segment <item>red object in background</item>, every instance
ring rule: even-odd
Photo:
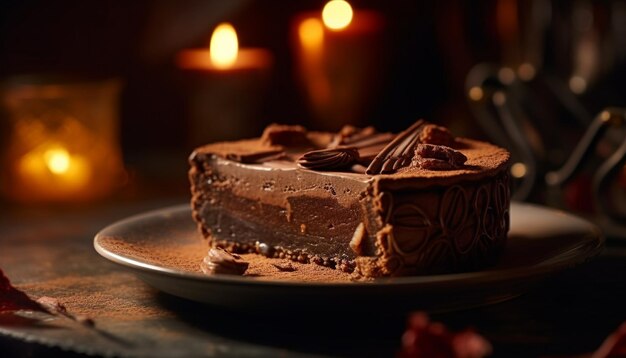
[[[12,286],[9,279],[5,276],[4,272],[0,268],[0,313],[11,312],[21,310],[31,310],[43,312],[49,312],[39,304],[30,298],[23,292]]]
[[[397,356],[400,358],[415,358],[422,357],[445,358],[475,358],[484,357],[490,355],[492,351],[492,346],[488,341],[477,333],[469,329],[464,330],[460,332],[450,332],[442,323],[436,322],[431,322],[427,314],[420,312],[410,315],[406,330],[402,337],[402,349]]]
[[[592,194],[592,179],[590,175],[585,173],[581,174],[575,178],[563,188],[564,199],[566,207],[572,211],[586,213],[592,213],[594,209],[594,202]]]
[[[620,325],[617,331],[611,334],[596,351],[592,354],[591,358],[621,357],[626,357],[626,321]]]

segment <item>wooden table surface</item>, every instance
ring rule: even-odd
[[[100,356],[174,357],[179,356],[283,356],[393,356],[398,351],[408,312],[364,312],[357,314],[322,316],[275,315],[271,317],[230,312],[167,295],[148,286],[124,269],[100,257],[92,247],[93,234],[109,223],[136,213],[186,202],[185,197],[162,200],[103,204],[71,209],[0,209],[0,266],[16,286],[27,292],[31,297],[50,296],[59,299],[72,313],[88,315],[96,321],[96,329],[88,328],[67,319],[0,315],[0,356],[81,356],[86,354]],[[471,326],[493,343],[495,356],[519,357],[577,355],[595,350],[607,336],[626,320],[626,248],[618,242],[609,241],[607,249],[590,263],[560,274],[519,298],[491,306],[462,311],[431,314],[432,319],[443,322],[454,330]]]

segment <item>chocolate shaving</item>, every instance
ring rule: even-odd
[[[307,131],[303,126],[293,125],[269,124],[264,131],[261,138],[261,142],[265,145],[273,146],[275,145],[279,145],[287,147],[306,147],[311,145],[310,141],[307,137]]]
[[[406,130],[397,135],[394,139],[381,150],[371,162],[366,171],[367,174],[389,174],[394,172],[401,168],[410,165],[413,158],[415,146],[419,143],[419,139],[422,129],[427,123],[425,120],[419,120]]]
[[[216,274],[243,275],[249,266],[248,262],[242,260],[239,255],[230,253],[222,248],[211,248],[201,264],[201,269],[204,273],[209,275]]]
[[[308,152],[298,159],[298,163],[299,165],[308,169],[321,170],[328,170],[345,168],[357,163],[359,159],[359,153],[357,149],[352,147],[337,147],[339,148],[317,150]]]
[[[348,125],[343,127],[341,131],[336,135],[334,140],[326,147],[330,149],[344,146],[348,146],[358,148],[360,157],[359,160],[360,164],[369,165],[370,163],[385,145],[391,141],[395,136],[391,133],[377,133],[375,129],[372,126],[361,129]]]
[[[274,150],[268,150],[260,151],[249,153],[241,154],[243,153],[228,153],[226,156],[227,159],[235,161],[246,164],[261,163],[269,161],[274,160],[280,159],[286,156],[285,152],[279,148]]]
[[[392,140],[394,136],[390,133],[377,133],[375,129],[371,126],[361,129],[349,125],[343,127],[339,133],[335,136],[333,140],[328,146],[328,148],[334,148],[342,146],[353,146],[358,148],[362,148],[374,145],[385,144]]]
[[[450,170],[457,169],[463,166],[467,159],[467,157],[459,151],[446,146],[429,144],[418,144],[415,149],[414,157],[412,161],[412,165],[419,168],[430,170]]]

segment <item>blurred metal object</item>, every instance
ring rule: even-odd
[[[515,78],[511,81],[507,81],[506,75],[502,77],[502,71],[496,66],[488,64],[479,64],[472,69],[467,76],[466,87],[469,98],[470,108],[484,130],[494,142],[501,146],[508,148],[512,153],[512,161],[524,163],[524,170],[512,173],[519,183],[512,197],[516,200],[527,200],[536,184],[538,170],[536,156],[529,141],[529,137],[524,134],[523,126],[529,128],[530,124],[522,114],[520,109],[516,104],[516,100],[511,101],[511,97],[515,97],[510,89],[511,84],[515,83]],[[480,97],[471,94],[480,92]],[[502,82],[509,82],[508,86]]]
[[[467,74],[465,88],[469,106],[478,123],[493,142],[508,148],[512,154],[511,176],[515,181],[514,199],[543,203],[603,219],[615,228],[613,236],[626,237],[626,230],[620,221],[626,218],[626,170],[625,109],[613,107],[602,108],[612,104],[623,105],[624,99],[619,87],[626,68],[626,3],[622,1],[601,2],[586,0],[559,2],[552,0],[538,0],[526,2],[511,0],[499,0],[495,7],[495,26],[502,56],[499,63],[479,63]]]
[[[608,159],[605,160],[595,173],[592,184],[595,202],[597,208],[599,213],[607,218],[623,222],[626,218],[626,213],[620,210],[616,199],[618,196],[612,193],[613,184],[618,182],[618,176],[623,173],[626,162],[626,135],[621,144]],[[599,115],[604,117],[604,121],[623,129],[626,122],[626,109],[622,108],[609,108]]]
[[[609,127],[613,126],[620,127],[624,124],[624,109],[616,108],[608,108],[597,115],[573,151],[570,157],[560,169],[548,172],[545,176],[545,181],[548,186],[562,186],[576,174],[581,169],[582,165],[593,153],[594,149]]]
[[[468,75],[466,85],[467,94],[470,107],[477,120],[493,141],[511,150],[513,164],[511,168],[512,177],[517,181],[513,197],[518,200],[541,201],[553,206],[564,207],[563,196],[567,195],[565,186],[579,174],[584,167],[591,171],[592,187],[587,189],[588,195],[581,198],[589,197],[594,203],[581,203],[581,206],[593,206],[596,215],[612,228],[612,237],[625,237],[626,233],[619,221],[626,219],[626,211],[621,203],[622,196],[615,194],[621,188],[615,186],[626,167],[626,140],[624,133],[626,118],[626,108],[609,107],[602,111],[586,126],[586,110],[575,97],[563,96],[568,91],[556,91],[553,95],[553,99],[560,102],[561,106],[567,110],[575,125],[583,133],[571,148],[561,148],[565,153],[572,153],[554,169],[548,168],[555,167],[545,155],[552,143],[546,143],[563,133],[565,128],[559,129],[557,121],[553,119],[552,132],[543,132],[537,123],[539,119],[530,116],[524,102],[533,97],[527,93],[532,90],[517,79],[509,80],[496,65],[480,64],[472,69]],[[594,165],[598,160],[592,161],[592,156],[603,161],[601,165]],[[611,138],[608,131],[615,128],[615,135]],[[549,77],[548,82],[557,83]],[[543,75],[539,75],[538,80],[543,80]],[[601,151],[597,150],[601,146],[605,148]]]

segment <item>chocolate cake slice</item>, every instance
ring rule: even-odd
[[[505,243],[509,225],[510,194],[508,171],[509,154],[506,150],[485,142],[453,137],[447,129],[421,120],[400,134],[380,133],[370,127],[362,129],[346,126],[340,133],[310,132],[299,126],[270,125],[261,138],[210,144],[196,149],[190,157],[191,205],[194,219],[211,246],[222,247],[234,252],[254,252],[267,256],[323,265],[370,277],[426,274],[476,269],[494,262]]]

